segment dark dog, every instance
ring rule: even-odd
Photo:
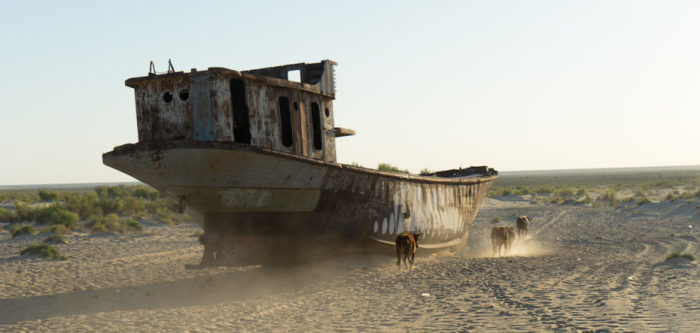
[[[396,239],[396,244],[397,264],[400,268],[401,258],[403,254],[403,260],[404,264],[408,269],[407,259],[410,263],[410,268],[412,268],[416,251],[419,246],[418,244],[420,233],[418,232],[413,232],[409,233],[403,233],[398,235]]]
[[[533,218],[531,217],[525,216],[521,216],[517,218],[516,223],[518,233],[518,237],[521,239],[525,239],[526,235],[527,237],[528,229],[529,225]]]

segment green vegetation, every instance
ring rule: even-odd
[[[598,201],[605,202],[605,203],[614,204],[618,202],[617,192],[613,190],[608,190],[601,194],[603,195],[598,197]]]
[[[700,168],[663,168],[608,170],[558,171],[544,172],[530,172],[514,174],[503,173],[487,193],[488,197],[503,196],[522,196],[533,202],[538,202],[552,204],[568,204],[602,206],[602,205],[617,206],[630,203],[640,206],[653,202],[665,201],[672,202],[681,200],[690,205],[700,199]]]
[[[57,234],[65,234],[77,229],[82,230],[121,232],[139,232],[143,230],[143,226],[138,220],[151,218],[170,225],[193,221],[189,215],[177,213],[176,203],[161,195],[157,190],[143,185],[129,186],[99,186],[93,189],[52,191],[48,190],[36,190],[0,191],[0,201],[14,201],[14,210],[0,207],[0,221],[9,223],[30,222],[47,225],[52,229],[42,228],[42,231],[51,231]]]
[[[397,167],[387,163],[379,163],[378,168],[378,170],[383,171],[393,172],[400,173],[410,174],[411,173],[407,170],[402,170]]]
[[[13,238],[17,236],[29,234],[36,234],[36,230],[35,229],[32,225],[25,224],[21,225],[14,225],[10,231]]]
[[[501,217],[497,216],[493,217],[490,221],[490,222],[495,224],[498,223],[503,222],[503,219]]]
[[[57,259],[66,260],[67,258],[52,246],[47,244],[33,244],[28,246],[21,250],[20,255],[39,255],[51,259]]]
[[[14,212],[8,209],[2,208],[0,208],[0,222],[14,222],[15,216]]]
[[[38,195],[41,201],[56,201],[58,198],[58,193],[54,191],[40,190],[38,193]]]
[[[106,216],[98,217],[94,217],[88,220],[86,224],[89,228],[96,232],[119,232],[123,233],[132,232],[139,232],[143,231],[143,227],[140,222],[132,218],[124,217],[120,218],[117,214],[113,213]]]
[[[670,193],[667,194],[665,198],[666,201],[672,202],[680,200],[691,200],[696,198],[700,198],[700,190],[696,191],[698,192],[688,191],[684,192],[674,191]]]
[[[18,190],[16,191],[6,191],[0,192],[0,202],[10,201],[31,202],[41,202],[39,195],[38,197],[38,192],[30,190]]]
[[[419,174],[423,176],[425,176],[434,174],[434,171],[430,170],[426,168],[423,168],[420,172]]]
[[[674,168],[669,169],[615,169],[559,171],[543,171],[513,174],[502,173],[493,187],[508,187],[515,188],[522,186],[575,187],[593,188],[601,186],[614,186],[616,190],[637,187],[644,190],[655,189],[665,189],[680,186],[686,186],[690,188],[700,188],[700,168]]]
[[[665,261],[668,261],[675,258],[680,258],[692,261],[694,260],[694,256],[691,254],[687,253],[673,252],[666,257]]]
[[[44,240],[44,244],[45,243],[63,244],[68,243],[62,235],[52,235]]]
[[[40,229],[40,232],[48,232],[53,233],[56,235],[64,235],[72,233],[72,230],[66,227],[65,225],[61,224],[55,224],[57,225],[52,225],[44,227]]]
[[[641,192],[637,192],[628,200],[634,202],[639,206],[644,205],[642,204],[650,203],[651,201],[645,193]]]

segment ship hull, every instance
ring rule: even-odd
[[[235,262],[261,262],[316,258],[348,253],[394,253],[394,238],[401,232],[416,231],[421,233],[421,252],[435,251],[459,248],[467,241],[469,228],[490,185],[496,179],[495,175],[470,178],[449,178],[410,176],[351,166],[233,143],[174,142],[153,144],[143,143],[123,145],[103,155],[103,163],[130,175],[178,200],[204,229],[204,234],[220,243],[225,243]]]

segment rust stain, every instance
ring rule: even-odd
[[[210,68],[205,72],[193,71],[189,73],[179,72],[128,79],[125,84],[135,89],[139,142],[166,141],[194,141],[195,123],[210,125],[212,140],[216,142],[234,142],[233,130],[238,124],[233,124],[233,113],[232,98],[229,86],[232,79],[242,79],[244,83],[252,145],[291,153],[328,161],[335,161],[335,135],[333,119],[332,101],[335,96],[332,68],[335,63],[329,60],[313,64],[296,64],[265,68],[241,72],[224,68]],[[280,113],[278,102],[280,96],[288,97],[291,105],[294,142],[292,148],[282,145]],[[323,133],[322,150],[312,149],[312,139],[308,137],[313,133],[310,103],[316,103],[321,106],[321,127],[319,131]],[[210,94],[203,96],[193,95],[192,77],[207,75]],[[302,82],[287,81],[287,73],[291,70],[300,70]],[[206,112],[193,112],[193,104],[208,106]],[[202,103],[201,98],[208,98],[207,103]],[[193,113],[199,118],[193,120]]]

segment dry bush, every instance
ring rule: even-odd
[[[24,225],[19,225],[13,226],[10,232],[11,232],[13,238],[17,236],[29,234],[36,234],[36,232],[35,228],[31,225],[27,224],[22,224]]]
[[[37,255],[51,259],[56,259],[65,260],[68,258],[62,254],[52,246],[47,244],[33,244],[28,246],[21,250],[20,255]]]

